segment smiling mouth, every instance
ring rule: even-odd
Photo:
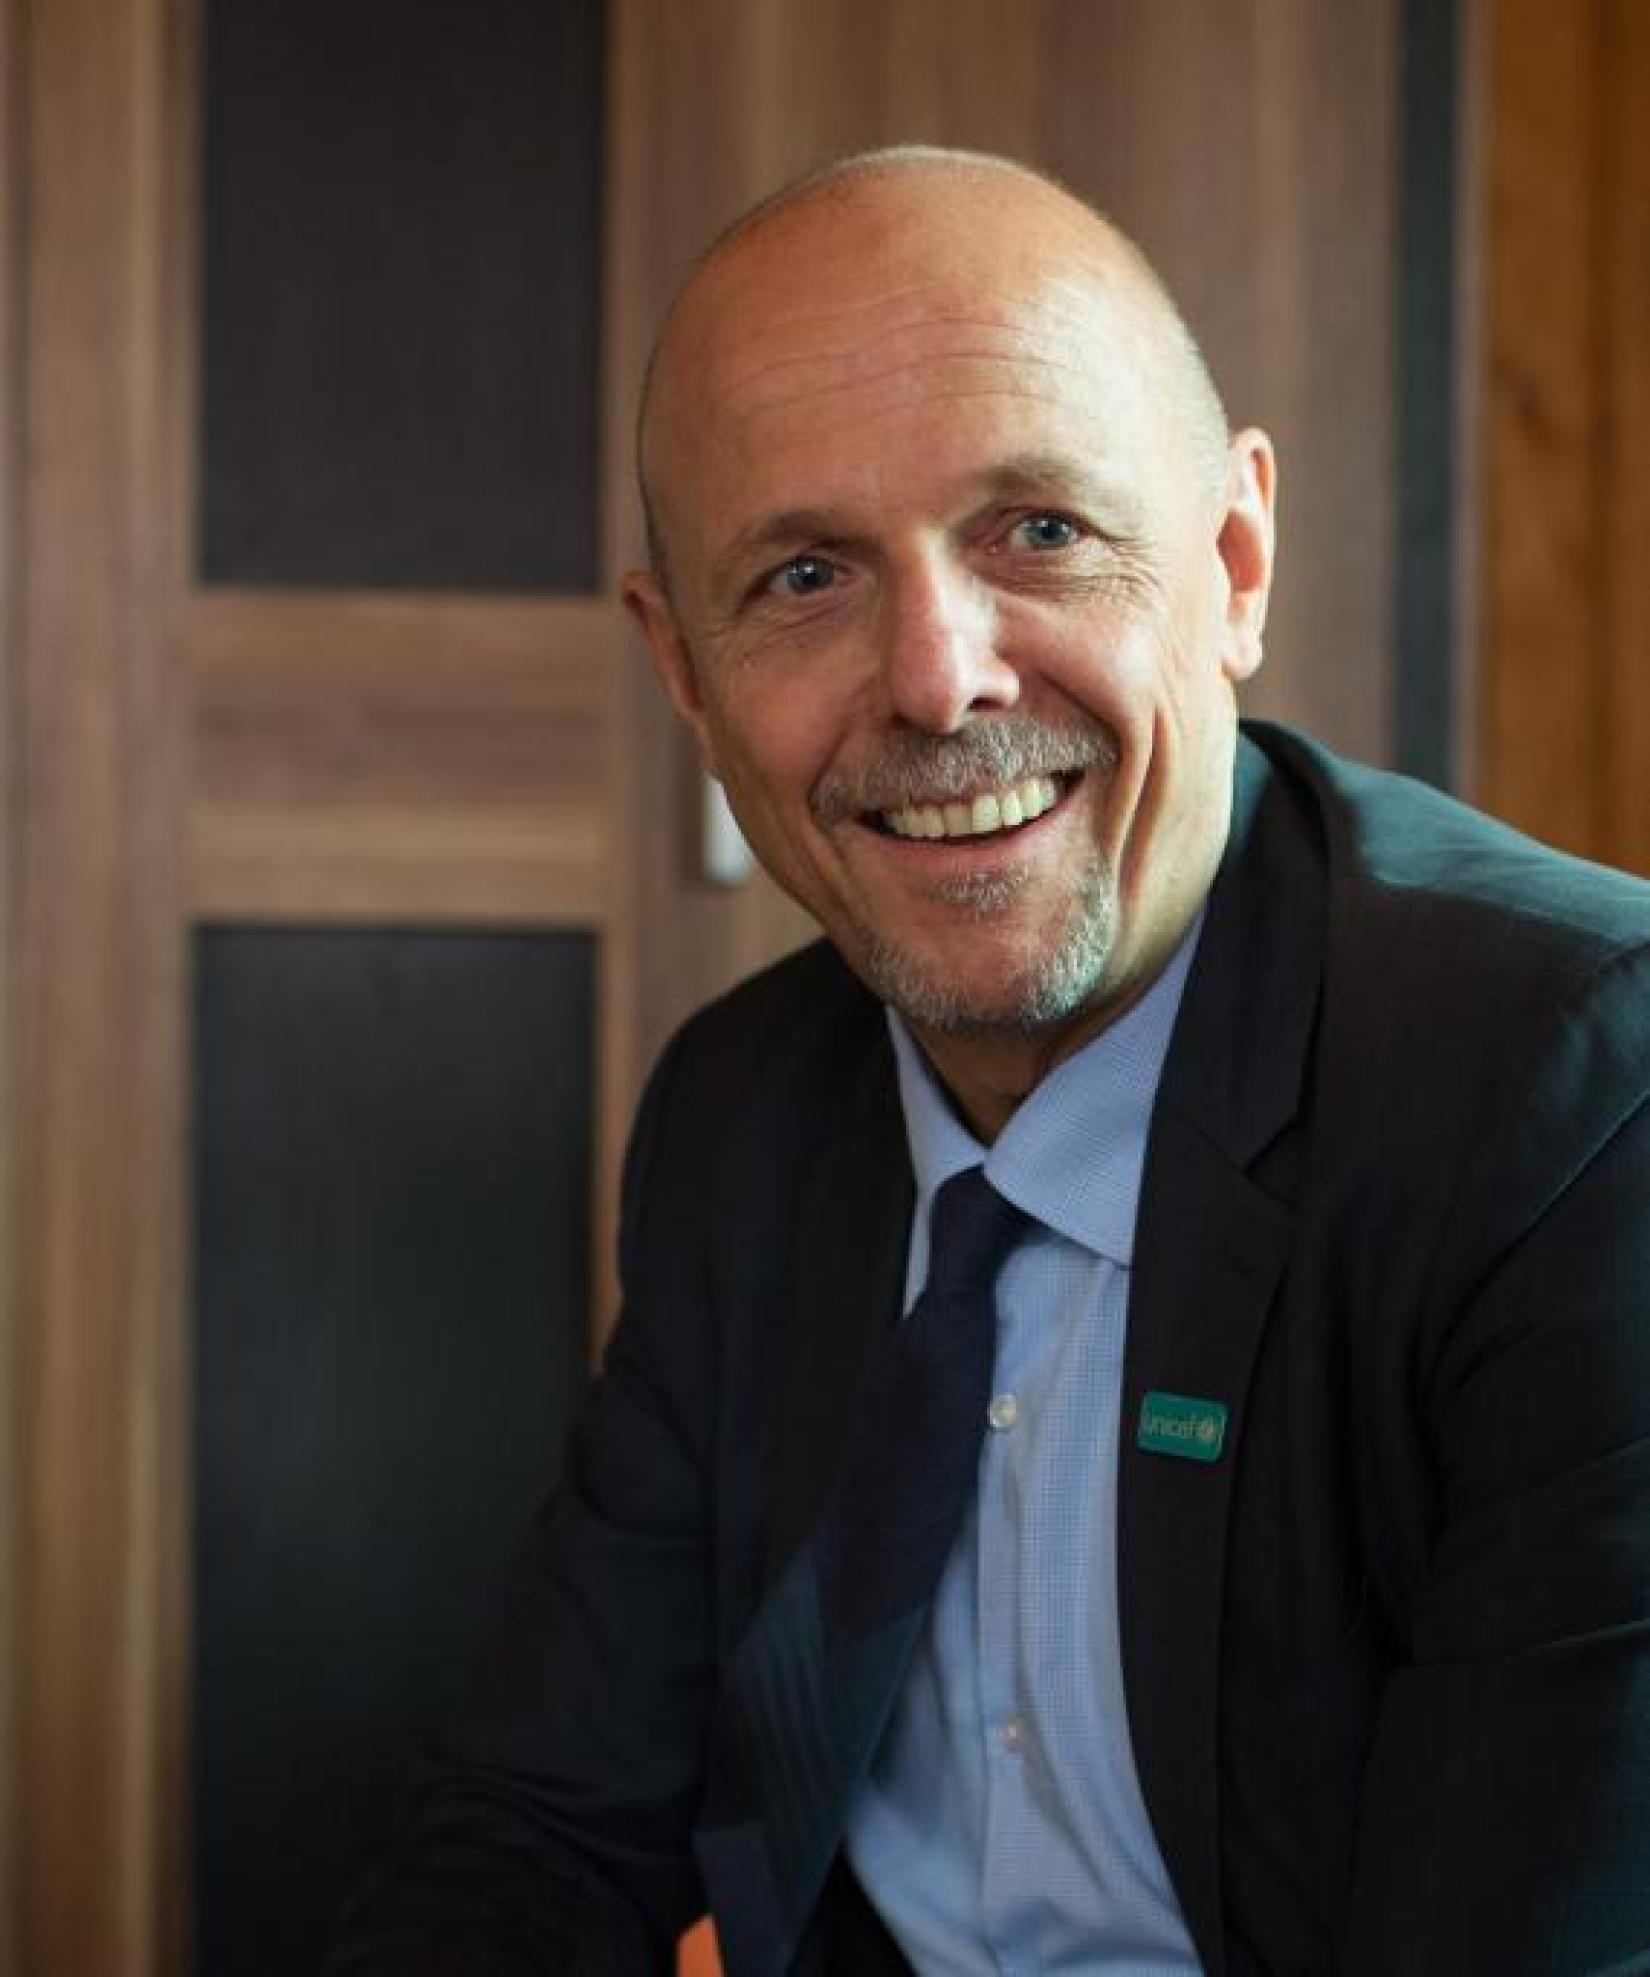
[[[1014,783],[957,800],[913,804],[872,813],[876,826],[888,835],[907,840],[955,840],[999,834],[1029,824],[1053,808],[1077,776],[1032,775]]]

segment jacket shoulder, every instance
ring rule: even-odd
[[[1329,1165],[1367,1198],[1412,1199],[1423,1174],[1435,1191],[1455,1190],[1481,1228],[1526,1226],[1650,1098],[1650,883],[1558,852],[1422,784],[1346,762],[1289,731],[1267,728],[1252,736],[1318,835],[1325,878],[1322,993],[1315,1058],[1321,1113],[1339,1151]]]
[[[1321,745],[1285,728],[1255,722],[1245,730],[1275,771],[1298,788],[1319,820],[1332,895],[1343,897],[1342,926],[1366,926],[1382,938],[1411,921],[1423,930],[1451,920],[1495,946],[1499,952],[1476,959],[1587,969],[1650,943],[1650,881],[1558,851],[1421,782],[1343,759]],[[1449,958],[1430,952],[1429,967]]]

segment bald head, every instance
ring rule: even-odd
[[[1109,221],[1043,173],[991,154],[904,145],[841,158],[778,190],[732,223],[701,255],[671,305],[647,366],[637,427],[637,470],[654,572],[664,582],[676,501],[672,463],[698,417],[714,409],[703,402],[709,354],[720,341],[759,338],[765,311],[779,319],[807,307],[810,292],[841,302],[858,286],[868,299],[941,273],[989,292],[1031,291],[1042,283],[1087,287],[1124,361],[1146,378],[1171,443],[1184,450],[1187,474],[1215,490],[1223,474],[1228,428],[1221,401],[1195,341],[1161,280],[1137,246]]]

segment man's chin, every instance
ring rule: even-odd
[[[861,972],[872,990],[917,1029],[953,1036],[996,1035],[1037,1036],[1068,1023],[1085,1011],[1102,994],[1111,952],[1112,915],[1108,912],[1085,919],[1045,955],[995,968],[942,969],[930,958],[885,942],[871,941],[865,947]]]

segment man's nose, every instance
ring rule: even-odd
[[[882,671],[893,714],[930,733],[955,733],[971,712],[1011,707],[1019,698],[1019,674],[999,653],[997,616],[988,590],[967,573],[937,556],[891,572],[885,587],[882,612]]]

